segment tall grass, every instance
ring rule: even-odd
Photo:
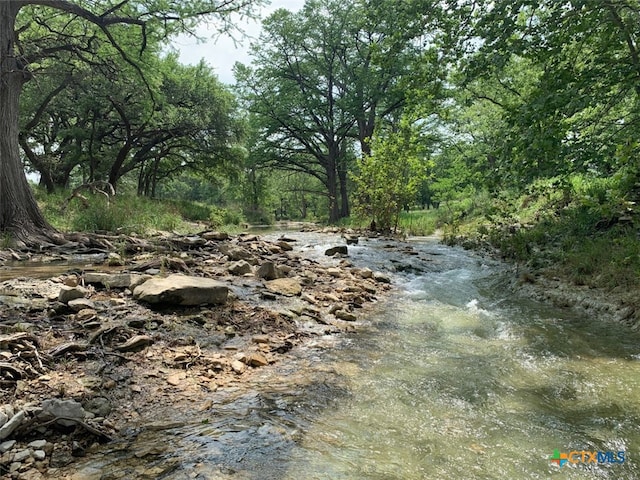
[[[193,222],[198,222],[222,229],[229,229],[228,224],[236,225],[240,224],[242,217],[233,212],[200,203],[181,201],[161,201],[133,195],[117,195],[108,200],[104,195],[84,194],[86,202],[78,198],[74,198],[67,202],[70,195],[70,191],[60,191],[53,194],[48,194],[42,190],[36,188],[36,197],[39,205],[48,221],[60,231],[79,231],[121,233],[130,234],[135,233],[143,235],[159,230],[187,232],[201,227],[194,226]]]
[[[408,235],[417,236],[432,235],[437,229],[441,223],[443,212],[435,209],[423,210],[405,211],[400,214],[398,222],[398,226],[400,230]]]
[[[398,233],[401,233],[414,236],[432,235],[442,223],[442,210],[432,210],[413,210],[401,212],[398,219]],[[337,226],[358,229],[367,229],[371,223],[371,219],[361,218],[354,216],[341,219]]]

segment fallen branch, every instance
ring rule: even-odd
[[[109,206],[111,197],[115,196],[116,193],[114,187],[109,182],[103,181],[96,181],[84,184],[83,184],[74,189],[71,194],[62,205],[61,212],[64,213],[68,207],[69,203],[75,198],[79,198],[85,208],[89,208],[88,199],[80,193],[83,190],[91,191],[95,194],[103,194],[106,198],[108,208]]]

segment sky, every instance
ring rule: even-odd
[[[258,38],[261,28],[259,20],[242,22],[241,27],[249,38],[242,39],[236,43],[229,36],[222,36],[215,40],[210,40],[211,34],[207,34],[206,26],[198,30],[198,35],[209,40],[199,44],[195,38],[180,36],[173,41],[172,45],[178,52],[181,63],[186,64],[196,64],[202,59],[213,68],[218,77],[223,83],[230,84],[236,83],[231,69],[236,62],[247,64],[251,61],[248,51],[250,43]],[[299,10],[304,5],[304,0],[271,0],[271,4],[263,8],[260,15],[264,18],[277,9],[284,8],[293,11]]]

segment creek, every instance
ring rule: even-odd
[[[581,478],[640,479],[640,335],[623,326],[579,315],[514,296],[507,287],[514,274],[508,267],[466,251],[441,245],[433,238],[418,238],[396,246],[382,240],[368,240],[349,248],[349,259],[354,265],[390,271],[398,290],[356,332],[315,338],[281,363],[257,370],[245,385],[215,392],[210,410],[196,412],[196,406],[185,405],[183,410],[162,419],[167,428],[132,428],[121,442],[104,446],[76,464],[78,478],[258,479],[514,479]],[[338,241],[337,237],[287,233],[307,255],[321,260],[325,247]],[[565,453],[569,460],[561,466],[550,458]]]

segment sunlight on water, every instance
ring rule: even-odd
[[[640,439],[640,363],[632,352],[634,342],[617,343],[626,332],[619,326],[605,326],[558,311],[567,318],[543,316],[514,304],[510,308],[490,309],[494,299],[481,298],[475,287],[486,273],[484,268],[464,267],[428,277],[408,279],[405,297],[397,302],[379,320],[386,327],[373,338],[334,354],[349,357],[362,348],[385,353],[349,379],[352,395],[312,424],[299,448],[293,450],[287,478],[327,479],[468,479],[543,478],[638,478],[636,461]],[[554,451],[627,451],[625,464],[569,464],[559,468],[548,460]]]

